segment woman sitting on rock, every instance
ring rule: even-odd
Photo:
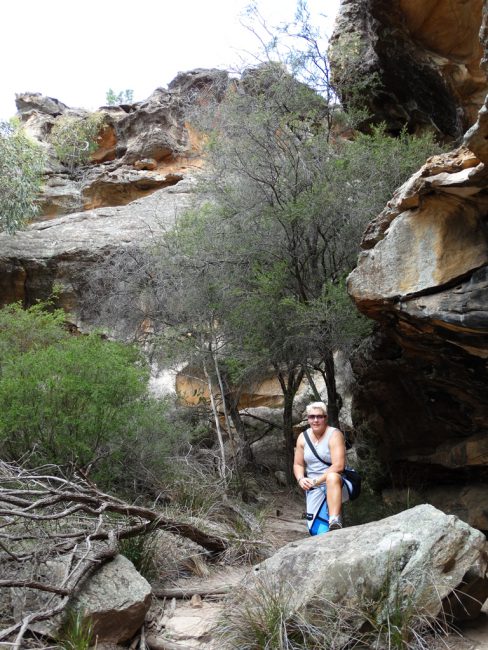
[[[308,405],[306,410],[309,428],[299,435],[295,451],[294,464],[294,474],[300,486],[306,493],[307,515],[309,530],[312,535],[327,531],[326,519],[323,513],[325,508],[320,509],[326,502],[328,509],[328,530],[333,531],[342,528],[341,508],[343,503],[349,499],[349,494],[346,481],[341,474],[345,469],[346,453],[344,437],[340,430],[327,425],[327,408],[324,402],[315,402]]]

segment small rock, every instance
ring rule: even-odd
[[[200,595],[198,594],[193,594],[192,599],[191,597],[190,603],[191,607],[196,608],[202,608],[203,606],[202,599]]]
[[[285,472],[281,470],[278,470],[274,472],[275,477],[277,480],[279,484],[284,486],[287,485],[287,480]]]
[[[145,159],[138,160],[134,163],[134,167],[139,170],[155,170],[157,167],[157,162],[155,159],[151,158],[143,158]]]

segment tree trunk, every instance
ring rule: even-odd
[[[322,401],[322,399],[311,374],[310,369],[307,365],[305,366],[304,367],[304,371],[308,381],[311,389],[314,395],[315,400],[318,401]]]
[[[230,420],[225,397],[225,393],[224,386],[216,353],[211,352],[213,358],[215,370],[220,392],[221,395],[222,405],[226,427],[234,462],[234,465],[236,462],[237,452],[234,438],[232,429],[232,425]]]
[[[203,362],[203,368],[209,391],[211,406],[214,417],[219,445],[221,454],[221,460],[219,470],[221,477],[225,480],[227,480],[227,471],[225,449],[220,422],[213,393],[213,387],[205,362]]]
[[[286,477],[288,485],[293,485],[293,470],[294,450],[295,444],[293,428],[293,420],[292,415],[294,395],[289,390],[284,396],[283,425],[283,430],[285,441],[285,453],[286,473]]]
[[[334,360],[332,351],[326,349],[322,354],[324,365],[324,370],[323,375],[327,390],[327,398],[328,421],[330,426],[339,427],[339,416],[342,403],[342,399],[337,389]]]
[[[293,428],[293,408],[294,398],[303,378],[304,372],[302,368],[293,368],[288,370],[286,376],[279,370],[277,372],[284,398],[283,423],[283,430],[285,446],[285,472],[288,485],[293,485],[294,479],[293,470],[293,466],[295,443],[295,438]]]
[[[247,465],[253,462],[254,458],[249,439],[246,428],[235,403],[232,399],[229,404],[230,408],[230,414],[235,427],[239,434],[239,457],[241,462],[245,465]]]

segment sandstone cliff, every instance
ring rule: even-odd
[[[394,134],[406,125],[412,133],[432,126],[444,139],[459,138],[466,128],[472,125],[486,93],[486,78],[479,66],[482,51],[478,37],[483,0],[440,0],[342,0],[340,11],[330,45],[330,57],[334,83],[342,100],[351,107],[367,110],[373,122],[384,121]]]
[[[178,75],[167,89],[157,88],[146,101],[130,105],[100,108],[106,117],[106,126],[99,141],[100,146],[89,166],[73,170],[65,169],[55,158],[49,144],[49,134],[56,120],[63,114],[83,116],[87,111],[69,108],[57,100],[36,94],[18,95],[16,101],[19,115],[29,133],[44,145],[48,153],[43,194],[40,199],[41,213],[38,222],[12,236],[0,233],[0,305],[19,300],[28,305],[50,296],[54,287],[59,290],[60,305],[71,313],[77,325],[90,324],[90,317],[80,313],[79,300],[84,291],[88,273],[108,254],[148,240],[171,225],[175,218],[189,205],[193,177],[201,163],[199,138],[187,121],[193,103],[206,100],[210,94],[219,97],[228,83],[228,73],[215,70],[196,70]]]
[[[383,211],[369,226],[364,236],[358,265],[349,278],[349,291],[361,311],[378,322],[377,332],[370,342],[370,349],[355,361],[357,383],[353,400],[356,424],[360,423],[379,438],[382,459],[391,465],[394,485],[417,486],[435,504],[457,514],[479,528],[488,530],[488,512],[482,504],[488,503],[488,439],[486,434],[488,421],[488,311],[487,304],[488,272],[487,195],[488,189],[487,108],[483,105],[477,124],[466,135],[463,146],[447,154],[433,158],[398,191]],[[430,5],[433,13],[444,3],[424,2],[423,11]],[[453,3],[460,12],[467,3]],[[419,3],[400,3],[413,9]],[[460,30],[464,24],[458,12]]]

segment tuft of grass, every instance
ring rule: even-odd
[[[231,598],[231,606],[226,608],[226,612],[219,624],[219,638],[223,648],[235,650],[341,650],[356,648],[358,644],[354,618],[347,607],[337,605],[324,599],[318,599],[304,611],[297,610],[293,598],[294,590],[291,585],[280,583],[267,574],[258,578],[252,588],[243,587]]]
[[[150,581],[156,576],[157,572],[155,559],[156,549],[156,536],[152,533],[148,533],[144,535],[140,535],[120,540],[119,547],[119,552],[132,562],[137,570],[146,580]]]
[[[66,617],[59,636],[57,647],[61,650],[88,650],[93,647],[94,642],[93,633],[93,625],[90,619],[87,619],[81,609],[72,609],[68,609]]]
[[[360,612],[366,622],[363,627],[363,639],[370,643],[370,648],[386,648],[390,650],[429,650],[432,643],[432,638],[445,633],[445,628],[440,621],[427,612],[416,602],[414,585],[407,585],[402,588],[397,583],[391,592],[385,589],[381,594],[374,598],[360,603]]]
[[[422,609],[415,601],[415,589],[410,585],[392,587],[388,578],[377,593],[367,598],[360,594],[346,602],[337,603],[324,596],[318,597],[305,608],[298,608],[294,596],[295,591],[292,585],[279,582],[271,576],[264,575],[257,578],[253,585],[241,588],[229,601],[224,616],[219,624],[219,638],[222,648],[229,650],[351,650],[355,649],[384,650],[428,650],[433,647],[434,638],[441,639],[449,632],[444,621],[439,621]]]

